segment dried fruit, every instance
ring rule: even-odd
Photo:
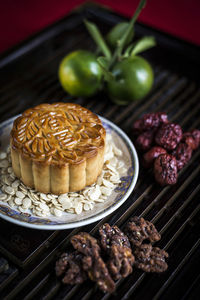
[[[136,147],[141,150],[143,151],[147,151],[151,148],[154,138],[154,132],[153,130],[151,131],[146,131],[140,134],[137,138],[135,142]]]
[[[133,128],[132,126],[133,132],[133,134],[138,135],[144,131],[143,128],[143,120],[141,119],[136,120],[133,124]]]
[[[155,146],[153,147],[147,152],[143,155],[143,163],[144,167],[148,168],[149,166],[150,168],[151,164],[152,166],[154,161],[159,155],[164,154],[166,153],[166,150],[163,148],[158,146]]]
[[[137,120],[133,123],[133,130],[135,134],[144,132],[145,131],[157,128],[162,124],[168,123],[168,121],[167,114],[163,112],[158,112],[156,113],[150,113],[143,115],[143,117],[141,119]]]
[[[182,169],[188,162],[191,158],[192,154],[192,149],[188,144],[184,143],[180,143],[177,147],[173,152],[172,154],[176,157],[177,165],[178,170]]]
[[[190,146],[192,150],[195,150],[199,147],[200,143],[200,130],[194,129],[193,130],[189,132],[185,132],[183,135],[182,140],[184,142]]]
[[[166,185],[172,185],[176,183],[177,181],[177,164],[176,159],[173,155],[167,154],[163,154],[161,155],[155,159],[154,164],[154,175],[156,180],[159,184],[163,186]]]
[[[167,150],[172,150],[176,148],[177,144],[181,141],[182,135],[182,131],[181,127],[177,124],[171,123],[167,123],[169,124],[163,124],[159,129],[156,134],[155,138],[155,142],[159,145]]]

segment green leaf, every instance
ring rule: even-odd
[[[140,39],[140,40],[136,42],[132,50],[131,55],[132,56],[137,55],[137,54],[142,52],[146,50],[155,46],[156,44],[155,38],[152,36],[147,36],[149,37],[144,37]]]
[[[124,59],[126,57],[129,57],[132,50],[135,45],[135,43],[133,43],[129,45],[126,49],[123,55]]]
[[[117,59],[118,57],[119,59],[126,43],[128,37],[133,29],[133,26],[139,15],[141,11],[144,7],[146,3],[146,0],[141,0],[134,14],[129,23],[129,25],[126,30],[122,38],[119,40],[118,45],[110,62],[110,64],[111,68]]]
[[[97,45],[101,50],[105,56],[109,59],[111,58],[111,52],[105,41],[102,36],[97,26],[93,23],[87,20],[84,20],[84,23],[86,27],[93,39]]]
[[[105,81],[110,81],[114,79],[114,75],[110,72],[109,71],[109,60],[105,57],[99,57],[98,59],[97,57],[97,62],[98,62],[102,70],[104,77]]]
[[[107,35],[106,38],[106,40],[109,45],[112,49],[116,49],[114,48],[117,47],[119,41],[122,37],[127,29],[129,25],[129,22],[121,22],[119,23],[113,27],[111,29]],[[126,45],[130,43],[132,40],[134,35],[133,28],[132,26],[132,29],[126,41]]]

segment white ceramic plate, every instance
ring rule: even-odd
[[[95,222],[105,217],[113,212],[122,205],[134,189],[138,176],[139,168],[138,157],[135,148],[130,140],[127,136],[121,129],[111,122],[104,118],[100,117],[107,132],[111,134],[116,146],[122,150],[123,154],[123,159],[127,168],[127,172],[121,178],[121,182],[115,189],[105,202],[96,204],[93,210],[83,212],[79,215],[67,213],[64,213],[61,217],[51,216],[47,218],[41,218],[29,213],[22,213],[15,209],[10,207],[7,203],[0,201],[0,216],[7,221],[14,223],[21,226],[43,230],[58,230],[79,227]],[[10,134],[13,122],[16,117],[14,117],[0,124],[0,150],[4,151],[8,147]]]

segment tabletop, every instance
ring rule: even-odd
[[[200,171],[199,160],[200,151],[196,150],[186,167],[179,172],[178,183],[173,186],[160,187],[153,179],[152,170],[146,170],[140,164],[140,174],[135,188],[130,196],[120,208],[110,215],[95,223],[79,228],[71,230],[52,231],[34,230],[14,225],[1,219],[0,246],[0,299],[95,299],[173,299],[195,299],[199,296],[200,280],[199,270],[200,230],[199,176]],[[113,12],[94,5],[88,5],[55,23],[12,50],[1,56],[0,61],[1,78],[0,87],[0,122],[20,113],[29,107],[44,102],[52,103],[56,101],[73,102],[78,103],[118,125],[132,140],[131,129],[133,122],[147,112],[165,111],[169,115],[169,120],[180,124],[186,130],[200,127],[199,113],[200,109],[199,71],[200,61],[199,49],[195,46],[138,23],[135,28],[137,37],[153,34],[157,40],[158,46],[143,54],[151,63],[154,70],[155,78],[154,85],[150,93],[143,100],[121,107],[111,102],[103,91],[89,99],[71,97],[62,90],[57,77],[57,71],[59,63],[66,53],[79,48],[94,50],[95,46],[83,25],[83,19],[86,17],[96,22],[104,34],[112,26],[125,18]],[[114,294],[104,294],[96,288],[95,284],[89,281],[81,285],[70,286],[61,284],[55,275],[55,263],[59,254],[68,249],[70,237],[80,230],[96,235],[100,225],[107,222],[111,225],[117,225],[122,229],[131,216],[141,216],[155,224],[162,237],[157,246],[169,252],[168,269],[162,274],[148,274],[134,268],[133,273],[128,278],[118,280],[116,284],[117,288]]]

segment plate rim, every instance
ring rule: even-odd
[[[98,115],[102,121],[109,125],[109,126],[115,130],[126,143],[129,147],[128,148],[129,154],[131,150],[132,155],[134,159],[134,173],[132,181],[127,191],[123,196],[117,203],[113,205],[104,212],[100,212],[97,216],[90,217],[89,219],[79,221],[72,223],[60,224],[50,224],[52,225],[44,224],[38,224],[30,223],[13,218],[4,214],[0,213],[1,218],[7,221],[23,227],[40,230],[59,230],[72,229],[88,225],[98,221],[109,215],[119,208],[128,198],[132,192],[136,184],[138,178],[139,170],[139,161],[136,149],[132,142],[125,132],[115,124],[111,121],[103,117]],[[19,115],[10,118],[6,120],[0,124],[0,129],[5,126],[11,121],[18,117]]]

